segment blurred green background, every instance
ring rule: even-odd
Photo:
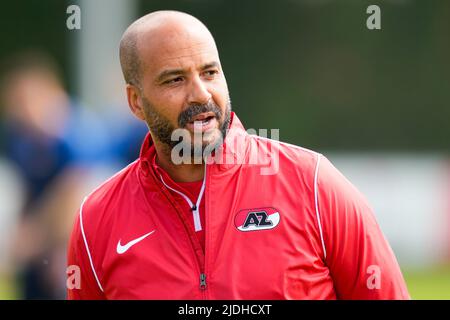
[[[450,151],[449,136],[450,102],[450,2],[445,0],[394,0],[376,1],[382,8],[382,31],[371,31],[366,28],[366,8],[374,1],[354,0],[284,0],[280,1],[194,0],[190,1],[138,0],[138,15],[160,9],[174,9],[188,12],[200,18],[211,30],[216,39],[229,85],[233,106],[248,128],[280,128],[282,140],[317,149],[384,150],[429,150]],[[63,75],[70,92],[77,93],[76,80],[73,76],[76,32],[64,29],[67,5],[78,1],[45,0],[24,0],[4,3],[0,12],[0,25],[2,32],[2,43],[0,49],[0,61],[25,48],[41,48],[53,55],[61,66]]]

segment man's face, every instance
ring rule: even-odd
[[[159,31],[159,37],[146,43],[144,35],[140,38],[138,48],[141,64],[141,72],[140,91],[144,119],[147,123],[154,139],[173,148],[178,142],[171,139],[172,133],[177,129],[188,130],[189,141],[183,141],[193,148],[194,140],[194,131],[197,136],[201,134],[202,149],[209,145],[215,145],[220,144],[228,127],[231,108],[228,90],[215,44],[210,36],[200,29],[199,32],[181,30],[173,29]]]

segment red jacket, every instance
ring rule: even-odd
[[[150,167],[153,151],[151,138],[148,134],[142,146],[140,158],[115,175],[87,196],[81,206],[70,241],[68,253],[68,265],[77,267],[81,276],[78,288],[68,290],[68,299],[357,299],[405,299],[409,297],[402,275],[393,252],[382,233],[366,200],[344,176],[322,155],[303,148],[247,134],[234,112],[230,130],[216,158],[224,160],[206,164],[204,196],[205,206],[205,251],[195,234],[194,219],[185,213],[170,191]]]

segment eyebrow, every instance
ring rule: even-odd
[[[160,73],[156,78],[156,82],[160,82],[169,77],[172,76],[182,75],[186,73],[186,71],[182,69],[168,69],[170,70],[165,70]],[[215,68],[213,67],[219,68],[220,66],[218,62],[214,61],[213,62],[207,63],[203,65],[200,69],[201,71],[211,68]]]

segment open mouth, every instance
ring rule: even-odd
[[[215,116],[213,113],[209,112],[207,113],[203,113],[193,117],[192,121],[188,122],[191,124],[194,124],[194,122],[200,122],[201,125],[205,125],[209,123],[211,120],[215,118]]]
[[[193,117],[191,121],[187,123],[186,128],[191,131],[204,132],[206,132],[218,126],[218,123],[215,114],[212,112],[206,112],[197,115]]]

